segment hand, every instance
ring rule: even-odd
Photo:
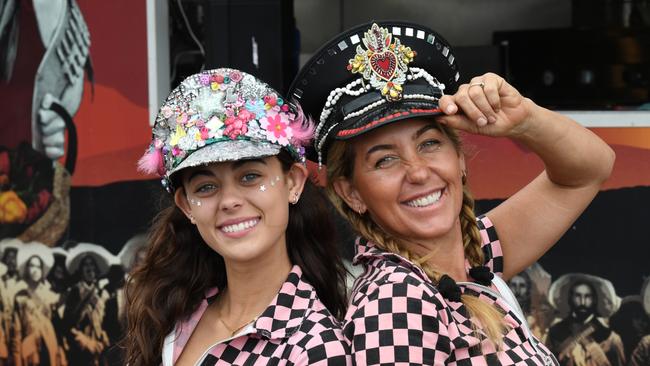
[[[498,137],[503,136],[513,136],[523,133],[528,127],[526,122],[529,118],[533,104],[530,100],[522,97],[516,89],[509,84],[501,77],[492,73],[487,73],[481,76],[473,78],[470,83],[461,85],[456,93],[452,95],[446,95],[441,98],[439,105],[445,115],[437,118],[439,122],[454,128],[472,133]]]
[[[581,344],[576,344],[574,348],[572,350],[570,354],[575,366],[587,366],[586,359],[587,354]]]
[[[65,124],[62,118],[55,112],[50,109],[53,102],[56,102],[60,104],[60,101],[49,93],[46,93],[38,111],[38,116],[39,126],[41,130],[41,138],[45,154],[52,160],[56,160],[64,155],[65,133]]]

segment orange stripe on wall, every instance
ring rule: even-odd
[[[144,176],[136,171],[136,162],[144,152],[150,141],[151,135],[151,129],[148,123],[148,108],[137,105],[116,90],[96,83],[94,97],[91,101],[90,85],[86,83],[82,104],[74,118],[78,135],[78,149],[77,166],[71,183],[76,186],[101,185],[124,180],[150,179],[150,176]]]

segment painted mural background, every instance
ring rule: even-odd
[[[12,12],[13,17],[0,17],[0,205],[0,365],[120,365],[118,343],[124,322],[123,289],[124,279],[145,253],[147,228],[166,197],[157,180],[140,174],[134,169],[150,138],[147,103],[147,51],[145,2],[114,0],[109,2],[0,0],[0,12]],[[644,357],[650,355],[650,293],[648,287],[650,240],[646,230],[650,219],[650,128],[600,128],[592,130],[613,146],[618,156],[612,177],[595,200],[558,243],[538,263],[510,281],[535,333],[554,346],[564,365],[650,365]],[[466,135],[470,184],[477,200],[477,212],[488,211],[542,171],[542,164],[533,154],[509,141]],[[339,221],[342,251],[351,259],[353,239],[348,227]],[[120,26],[104,20],[120,18]],[[588,320],[578,327],[574,319]]]

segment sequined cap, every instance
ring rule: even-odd
[[[448,42],[433,30],[421,25],[398,21],[380,21],[359,25],[336,36],[322,47],[307,61],[290,86],[288,96],[301,104],[307,114],[317,120],[313,149],[308,149],[308,158],[322,162],[326,160],[327,151],[332,141],[349,139],[389,123],[418,116],[433,116],[441,114],[438,104],[439,98],[446,93],[455,93],[460,76],[454,54]]]
[[[211,163],[277,155],[283,147],[298,161],[304,160],[304,146],[309,143],[313,132],[313,124],[305,118],[298,104],[290,105],[270,86],[253,76],[235,69],[222,68],[202,72],[188,77],[170,93],[157,115],[152,132],[152,141],[146,153],[139,161],[139,169],[143,172],[160,175],[164,186],[171,192],[170,176],[184,168]]]

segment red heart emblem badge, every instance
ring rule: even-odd
[[[390,81],[393,77],[395,73],[396,69],[397,59],[395,53],[388,51],[381,53],[377,53],[373,54],[370,58],[370,65],[373,72],[385,80]]]

